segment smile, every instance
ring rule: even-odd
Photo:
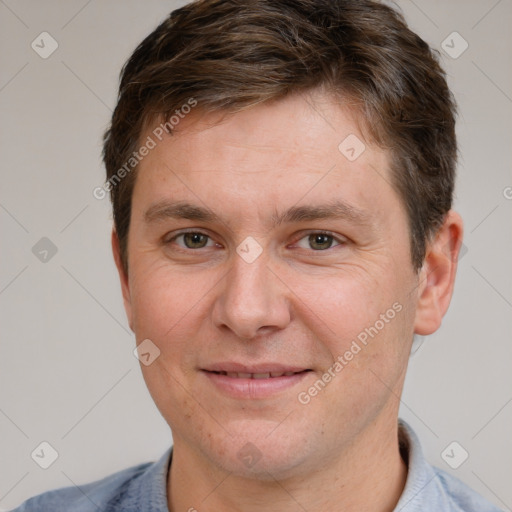
[[[278,368],[235,368],[230,365],[231,367],[225,369],[219,368],[210,368],[201,372],[208,380],[209,389],[217,393],[220,392],[222,395],[239,400],[248,400],[269,399],[275,397],[282,396],[284,392],[289,391],[303,381],[305,377],[313,371],[309,369],[289,368],[282,367]]]

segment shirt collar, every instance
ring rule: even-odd
[[[425,503],[435,502],[439,499],[437,475],[433,468],[425,459],[422,450],[419,440],[412,428],[403,420],[399,418],[398,423],[398,431],[400,451],[408,467],[407,477],[405,486],[401,496],[393,512],[417,512],[424,511]]]
[[[168,506],[167,489],[168,474],[172,457],[172,446],[164,454],[160,459],[148,467],[141,477],[135,480],[136,484],[136,488],[130,493],[134,496],[133,510],[139,511],[141,510],[155,512],[169,512]]]

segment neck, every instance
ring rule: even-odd
[[[396,415],[393,421],[389,421],[384,429],[380,423],[370,425],[341,453],[314,471],[280,480],[270,479],[250,479],[234,475],[206,462],[202,456],[187,448],[185,443],[175,442],[168,484],[169,508],[170,512],[195,511],[202,512],[255,511],[284,512],[302,510],[317,512],[328,510],[342,510],[348,512],[391,512],[395,507],[404,488],[407,474],[407,466],[400,457]]]

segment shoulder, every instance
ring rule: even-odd
[[[498,508],[489,502],[456,477],[443,470],[429,464],[423,454],[419,440],[412,428],[404,420],[399,420],[399,440],[402,456],[408,465],[408,475],[403,493],[395,510],[405,512],[424,512],[428,511],[443,512],[501,512]]]
[[[120,471],[95,482],[79,486],[72,486],[45,492],[26,501],[12,512],[50,511],[55,512],[96,512],[100,510],[105,512],[153,510],[167,512],[166,485],[168,463],[170,459],[169,450],[159,461],[152,463],[145,463]]]
[[[128,499],[126,494],[134,479],[143,474],[151,464],[143,464],[124,470],[97,481],[81,486],[72,486],[49,491],[34,497],[25,502],[13,512],[26,512],[46,510],[56,512],[66,511],[81,512],[104,510],[105,505],[115,501],[120,502],[124,497]]]
[[[450,503],[454,512],[500,512],[500,509],[493,505],[472,489],[454,476],[434,466],[432,467],[435,473],[440,493],[444,494],[445,500]]]

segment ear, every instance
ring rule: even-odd
[[[445,220],[434,238],[427,246],[424,262],[419,277],[417,306],[414,327],[414,333],[421,335],[430,335],[439,328],[450,303],[453,291],[459,253],[462,244],[463,230],[463,223],[461,217],[451,209],[446,215]]]
[[[119,239],[116,231],[113,228],[111,239],[113,255],[118,272],[120,280],[124,304],[125,309],[129,325],[133,332],[131,298],[128,275],[123,266],[120,249]]]

